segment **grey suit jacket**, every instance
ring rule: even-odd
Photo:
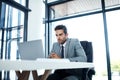
[[[68,38],[65,46],[65,58],[66,58],[73,62],[73,61],[78,62],[86,62],[87,60],[87,58],[84,50],[80,43],[81,42],[77,39],[74,39]],[[57,70],[54,72],[60,72],[61,74],[61,71],[62,71],[62,75],[66,74],[65,73],[78,76],[81,77],[82,73],[82,69],[67,69],[63,70],[64,71],[61,70]],[[61,56],[61,47],[59,43],[57,42],[53,44],[53,49],[52,47],[51,53],[54,52],[60,56]]]
[[[87,60],[87,56],[86,58],[85,52],[82,46],[81,45],[79,40],[78,39],[74,39],[68,38],[66,42],[65,49],[65,58],[67,58],[71,61],[80,62],[86,62]],[[61,56],[61,48],[59,43],[57,42],[53,44],[53,49],[52,47],[51,53],[54,52],[60,56]]]

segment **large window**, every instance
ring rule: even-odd
[[[118,48],[119,42],[119,37],[118,35],[120,30],[119,30],[118,26],[120,25],[118,21],[119,21],[120,11],[116,11],[120,9],[120,0],[93,0],[95,1],[87,0],[72,0],[68,1],[52,0],[47,0],[50,1],[54,1],[50,3],[49,2],[48,7],[50,12],[49,13],[48,18],[49,26],[48,26],[50,30],[49,32],[51,33],[49,38],[50,44],[50,48],[51,50],[52,43],[57,40],[56,39],[55,36],[53,38],[54,32],[54,27],[59,24],[63,24],[67,26],[69,35],[69,37],[76,38],[77,38],[80,40],[87,40],[92,42],[93,46],[95,70],[96,72],[95,76],[93,76],[93,80],[111,80],[112,77],[112,80],[119,80],[120,72],[120,67],[119,61],[120,63],[119,54],[119,46]],[[51,38],[52,35],[52,40]]]
[[[18,58],[17,53],[17,42],[19,41],[23,41],[23,37],[24,27],[24,13],[23,12],[16,9],[8,5],[6,5],[5,21],[4,25],[5,24],[4,28],[5,30],[4,29],[5,34],[3,35],[5,39],[5,43],[6,47],[5,45],[6,48],[4,50],[10,53],[7,53],[7,55],[10,55],[9,57],[3,57],[4,60],[4,58],[7,59],[5,58],[12,59],[16,60],[17,56]],[[4,56],[6,56],[5,52],[4,54],[3,52]]]
[[[120,30],[119,28],[120,24],[119,22],[120,18],[120,10],[116,11],[108,12],[106,13],[107,15],[108,32],[109,44],[110,51],[110,55],[111,67],[112,76],[112,80],[120,80],[120,51],[119,47],[120,43],[120,36],[119,38]]]
[[[82,17],[71,19],[65,20],[54,22],[52,24],[52,30],[51,35],[52,33],[51,37],[52,35],[52,42],[55,42],[56,41],[56,37],[54,33],[54,27],[59,24],[63,24],[67,26],[68,30],[68,34],[70,35],[67,35],[71,38],[77,38],[81,41],[85,40],[90,41],[92,42],[93,48],[93,53],[94,59],[93,59],[94,61],[93,62],[95,66],[96,75],[93,78],[93,80],[107,80],[107,67],[106,67],[107,65],[106,60],[105,45],[104,30],[103,23],[102,14],[95,14],[97,15],[93,15]]]
[[[15,6],[15,2],[13,5],[12,4],[11,6],[10,1],[6,2],[1,2],[1,14],[0,16],[1,20],[0,25],[1,23],[0,28],[0,41],[1,39],[0,43],[1,47],[0,45],[1,52],[0,55],[2,60],[7,59],[14,60],[19,59],[18,47],[17,43],[18,45],[18,42],[22,42],[24,39],[24,32],[25,20],[24,22],[25,13],[23,12],[24,11],[18,10],[23,8],[22,6],[22,8]],[[0,72],[0,79],[3,80],[3,79],[6,80],[10,80],[10,79],[14,80],[16,75],[15,72],[16,71],[4,71]],[[19,0],[21,1],[23,0]],[[18,9],[16,8],[20,8]],[[13,8],[13,6],[14,5],[14,6]]]

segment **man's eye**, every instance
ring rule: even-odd
[[[63,34],[58,35],[61,36]]]

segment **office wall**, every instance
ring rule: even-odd
[[[45,16],[45,9],[44,5],[43,0],[29,0],[29,9],[30,9],[33,11],[29,12],[28,17],[28,38],[27,36],[28,41],[33,40],[42,39],[44,43],[44,30],[45,32],[44,28],[45,28],[43,23],[43,19]],[[43,73],[44,71],[45,70],[42,70],[38,71],[38,73],[39,75]],[[30,76],[29,79],[32,80],[33,80],[32,74],[30,72]]]
[[[45,14],[45,10],[43,0],[34,0],[36,1],[32,0],[29,0],[29,8],[33,11],[29,12],[28,21],[28,38],[27,36],[28,40],[32,40],[41,39],[42,38],[43,40],[44,32],[44,28],[43,19]]]

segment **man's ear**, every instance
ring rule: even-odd
[[[68,38],[68,33],[66,35]]]

